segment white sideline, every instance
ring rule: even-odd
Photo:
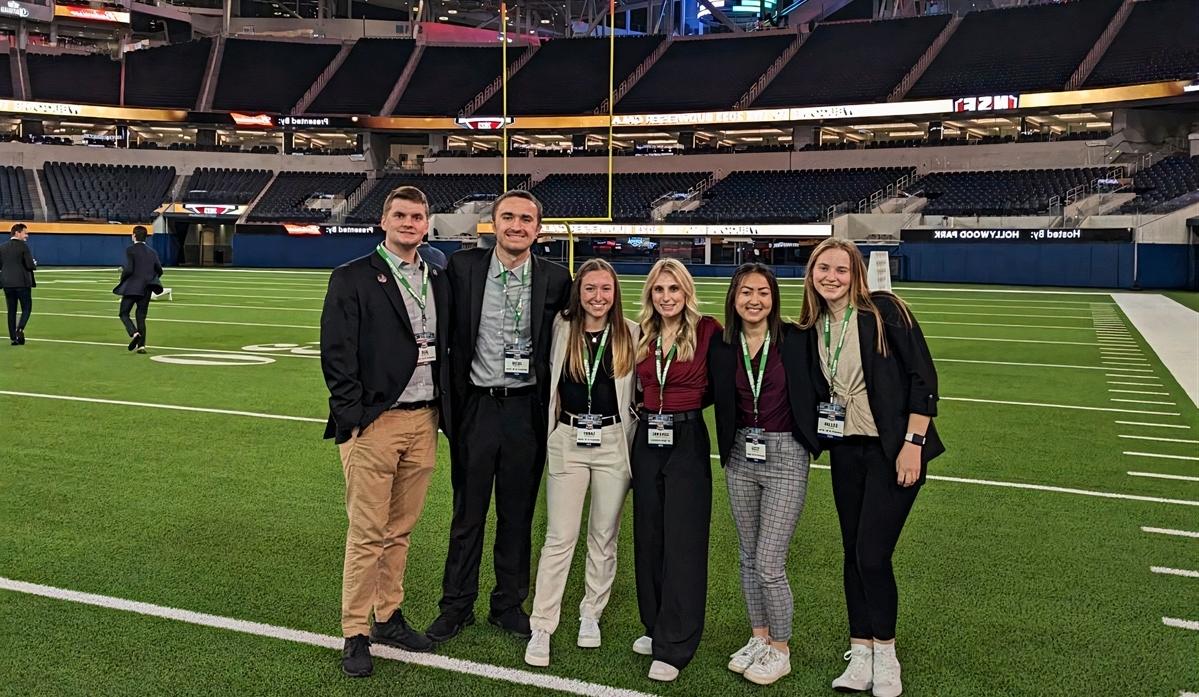
[[[1153,566],[1150,570],[1154,573],[1166,575],[1173,575],[1192,578],[1199,578],[1199,570],[1194,570],[1178,569],[1166,567]]]
[[[1178,530],[1172,529],[1143,526],[1140,528],[1143,532],[1182,537],[1194,538],[1199,539],[1199,532]]]
[[[105,404],[194,412],[239,416],[277,420],[294,421],[326,424],[326,419],[233,410],[153,403],[47,394],[0,390],[0,395]]]
[[[160,618],[247,634],[338,650],[342,648],[344,638],[311,632],[113,597],[76,591],[0,577],[0,589]],[[604,697],[650,697],[645,693],[561,677],[431,654],[418,654],[378,645],[371,647],[371,653],[377,657],[491,679],[581,695],[598,695]]]

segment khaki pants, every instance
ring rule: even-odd
[[[339,446],[346,483],[346,503],[348,524],[343,572],[342,607],[342,629],[345,637],[369,633],[371,610],[379,622],[387,621],[404,600],[403,581],[411,532],[422,512],[429,483],[436,462],[438,411],[434,407],[416,410],[392,410],[385,412],[357,436]]]
[[[602,428],[601,447],[579,447],[575,445],[575,427],[560,424],[549,437],[547,447],[547,532],[538,567],[531,623],[531,627],[554,633],[559,623],[561,601],[579,533],[584,500],[590,490],[590,510],[587,539],[588,547],[585,577],[585,593],[580,608],[580,616],[598,620],[608,602],[616,571],[616,555],[622,509],[630,484],[628,443],[622,426],[618,423]]]

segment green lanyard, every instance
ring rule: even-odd
[[[845,340],[847,328],[854,309],[851,304],[846,309],[841,325],[841,332],[835,354],[831,350],[831,313],[825,313],[824,332],[824,343],[828,359],[829,381],[830,389],[835,391],[834,383],[839,364],[839,360]]]
[[[602,362],[608,339],[611,325],[607,325],[603,332],[598,347],[594,357],[588,352],[584,357],[584,364],[587,380],[587,393],[588,405],[587,412],[589,415],[592,411],[592,388]]]
[[[672,363],[677,350],[677,341],[672,347],[669,353],[665,358],[665,366],[663,362],[662,346],[663,342],[660,334],[656,340],[655,363],[656,374],[659,387],[659,414],[663,413],[664,389],[667,375]]]
[[[767,331],[762,347],[759,370],[755,373],[752,368],[748,344],[744,333],[741,332],[741,342],[744,365],[753,398],[754,418],[756,427],[759,419],[759,401],[765,374],[771,335]]]
[[[377,248],[377,252],[389,266],[394,276],[417,304],[421,311],[422,323],[425,323],[427,297],[429,278],[428,266],[421,263],[423,281],[419,297],[405,276],[396,265],[385,250],[381,243]]]
[[[506,268],[501,271],[501,280],[504,287],[504,297],[506,308],[513,310],[513,318],[514,322],[513,333],[514,341],[519,338],[521,319],[523,315],[523,307],[524,303],[523,290],[526,284],[527,273],[528,269],[528,260],[521,268],[520,287],[522,291],[518,301],[515,306],[509,301],[509,293],[508,278],[510,274],[515,275]]]

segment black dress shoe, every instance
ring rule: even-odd
[[[139,347],[141,339],[141,335],[139,333],[135,333],[131,339],[128,345],[128,351],[132,352]]]
[[[490,613],[487,621],[507,633],[522,639],[529,639],[532,635],[529,617],[520,607],[514,607],[500,614]]]
[[[359,634],[345,639],[341,664],[343,672],[350,677],[369,677],[373,672],[373,662],[370,653],[370,641],[366,635]]]
[[[398,607],[389,619],[382,623],[376,621],[371,630],[370,639],[372,643],[382,644],[414,652],[427,652],[432,650],[433,642],[426,636],[412,629],[405,620],[400,609]]]
[[[20,345],[24,345],[26,342],[25,334],[23,329],[17,329],[17,340]]]
[[[475,620],[473,611],[461,616],[448,614],[443,612],[434,621],[426,631],[427,638],[439,644],[447,641],[458,635],[463,629],[474,624]]]

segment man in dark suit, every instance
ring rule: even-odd
[[[9,241],[0,246],[0,284],[3,288],[6,300],[9,338],[13,346],[26,344],[24,330],[27,325],[32,306],[32,288],[36,286],[34,275],[36,264],[27,243],[28,233],[26,224],[17,223],[11,227]],[[16,316],[18,302],[21,308],[21,315],[18,323]]]
[[[562,266],[533,256],[530,250],[541,229],[541,205],[530,193],[516,190],[498,197],[493,208],[496,243],[494,249],[463,250],[451,255],[447,270],[454,298],[451,359],[455,402],[455,433],[470,435],[451,442],[453,515],[439,616],[428,629],[428,637],[436,642],[447,641],[473,622],[485,524],[494,486],[497,521],[494,549],[496,586],[491,595],[489,621],[509,633],[526,639],[531,635],[528,616],[522,606],[529,589],[532,517],[545,459],[549,386],[549,355],[554,317],[568,301],[571,274]]]
[[[139,225],[134,227],[132,235],[133,244],[126,249],[125,260],[121,268],[121,278],[113,293],[122,297],[119,310],[119,316],[131,340],[128,345],[128,351],[146,352],[146,321],[149,305],[153,294],[163,292],[160,280],[163,270],[157,253],[146,244],[148,233],[147,228]],[[136,325],[130,319],[130,312],[136,305]]]
[[[345,479],[348,523],[343,572],[341,621],[345,642],[341,669],[352,677],[368,677],[373,669],[369,648],[372,641],[412,651],[431,651],[431,641],[409,627],[401,611],[410,534],[421,514],[437,454],[438,426],[450,436],[450,391],[447,352],[452,307],[449,284],[444,274],[419,258],[417,248],[428,226],[428,204],[424,193],[406,185],[391,192],[385,201],[381,224],[386,237],[373,253],[337,267],[331,275],[321,319],[321,363],[329,393],[330,415],[324,435],[338,444]]]

